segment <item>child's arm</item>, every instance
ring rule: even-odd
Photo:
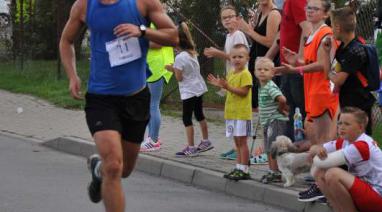
[[[278,102],[279,107],[278,109],[280,112],[281,113],[287,116],[288,116],[289,110],[287,103],[286,97],[282,95],[280,95],[276,97],[276,101]]]
[[[226,81],[227,80],[224,80],[223,87],[225,89],[230,92],[243,97],[247,95],[252,86],[250,85],[249,85],[242,87],[233,87],[229,85]]]
[[[176,77],[177,81],[181,81],[183,80],[183,76],[181,70],[177,69],[178,68],[174,68],[172,64],[168,65],[167,66],[166,64],[165,69],[175,74],[175,79]]]
[[[225,79],[222,79],[211,74],[209,74],[207,78],[208,82],[213,85],[220,88],[223,88],[230,92],[240,96],[246,96],[251,88],[251,85],[246,86],[242,87],[235,87],[229,86],[229,85]]]
[[[229,55],[224,52],[224,51],[217,49],[213,47],[208,47],[210,48],[205,48],[204,51],[204,55],[209,58],[213,58],[215,57],[220,58],[225,60],[229,60]]]

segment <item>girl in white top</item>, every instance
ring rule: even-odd
[[[183,104],[183,122],[186,128],[187,140],[188,145],[181,151],[176,153],[177,157],[197,156],[199,152],[203,152],[212,149],[213,147],[211,143],[208,139],[208,132],[207,123],[204,117],[202,103],[203,105],[202,96],[207,91],[207,87],[203,78],[200,73],[200,67],[198,61],[194,43],[190,32],[186,23],[182,22],[179,26],[179,46],[177,47],[180,52],[175,58],[175,63],[172,65],[167,65],[166,69],[174,73],[176,78],[179,83],[179,88],[180,94]],[[192,114],[194,113],[197,121],[199,122],[203,138],[197,147],[194,146],[194,132],[192,120]]]

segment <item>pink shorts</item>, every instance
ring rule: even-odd
[[[360,212],[381,212],[382,210],[382,196],[373,189],[372,186],[357,177],[356,176],[352,186],[349,190],[351,196],[355,205]]]

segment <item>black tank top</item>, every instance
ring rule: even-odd
[[[261,44],[254,40],[252,40],[252,45],[250,51],[250,56],[249,67],[248,67],[250,72],[253,73],[254,73],[254,63],[257,57],[265,56],[265,55],[269,49],[267,46]],[[259,35],[266,36],[267,20],[269,14],[265,17],[263,21],[260,23],[261,18],[263,17],[261,12],[260,15],[258,17],[257,23],[255,27],[254,26],[254,31],[258,33]],[[277,10],[279,9],[275,8],[271,10]]]

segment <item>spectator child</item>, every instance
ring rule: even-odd
[[[204,51],[204,55],[210,58],[219,58],[224,59],[226,63],[225,66],[225,75],[234,67],[230,63],[230,58],[229,54],[233,46],[237,44],[244,44],[249,48],[248,42],[246,38],[245,34],[238,29],[238,18],[239,20],[238,14],[234,6],[228,5],[222,8],[220,12],[222,26],[228,31],[225,42],[224,51],[217,49],[213,47],[206,48]],[[220,155],[222,159],[228,159],[235,160],[237,155],[235,149],[232,149],[225,152]]]
[[[247,138],[252,135],[252,114],[251,97],[252,77],[246,66],[249,59],[249,50],[247,46],[243,44],[235,44],[230,52],[230,61],[233,66],[232,70],[228,72],[226,80],[215,76],[211,74],[208,77],[208,81],[213,85],[227,90],[225,106],[224,117],[226,120],[226,137],[233,137],[237,153],[237,163],[234,169],[230,172],[224,175],[225,178],[236,180],[245,180],[250,179],[250,176],[248,168],[249,158],[249,151],[247,142]]]
[[[276,84],[271,80],[274,76],[274,63],[270,59],[263,57],[256,59],[255,68],[255,74],[260,84],[258,91],[259,112],[260,122],[264,129],[264,149],[268,156],[269,171],[268,174],[264,175],[261,180],[263,183],[276,182],[281,182],[281,174],[278,168],[277,161],[269,155],[272,142],[275,141],[277,136],[286,134],[288,115],[286,99]]]
[[[207,92],[207,87],[200,73],[200,67],[197,58],[197,54],[195,49],[195,45],[188,27],[183,21],[178,28],[179,43],[178,48],[180,52],[175,58],[175,63],[172,65],[166,65],[166,69],[174,73],[179,85],[180,94],[183,104],[183,122],[186,128],[187,142],[187,146],[181,151],[176,153],[176,157],[197,156],[199,152],[207,151],[214,148],[208,138],[208,131],[207,124],[203,112],[203,102],[202,97],[205,92]],[[192,116],[193,112],[200,125],[203,139],[197,147],[194,146],[194,130],[192,120]]]
[[[350,106],[359,108],[365,111],[368,116],[368,123],[366,129],[366,134],[371,135],[372,133],[371,118],[372,107],[375,101],[375,99],[371,92],[366,89],[361,79],[366,68],[365,67],[368,61],[366,52],[362,44],[355,35],[356,23],[356,16],[352,8],[348,7],[332,10],[331,17],[331,21],[333,29],[334,38],[342,42],[336,51],[335,58],[337,62],[336,71],[331,71],[327,72],[329,79],[333,82],[336,87],[339,87],[339,100],[341,108]],[[330,47],[326,49],[329,51]]]
[[[382,152],[375,141],[364,132],[368,122],[367,114],[363,111],[354,107],[346,107],[341,110],[340,118],[338,123],[339,139],[317,146],[312,146],[310,151],[312,157],[316,155],[321,159],[321,167],[315,171],[314,176],[320,189],[328,200],[334,211],[340,211],[353,212],[357,211],[366,212],[377,212],[382,211]],[[340,156],[336,159],[341,163],[347,165],[349,171],[336,167],[331,167],[325,163],[325,158],[335,155]],[[313,165],[317,165],[315,159]]]

